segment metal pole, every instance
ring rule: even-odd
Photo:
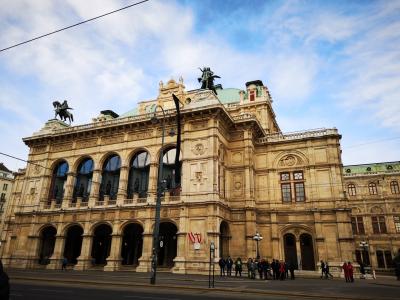
[[[162,178],[163,168],[163,151],[165,131],[165,112],[161,106],[157,106],[156,109],[159,108],[161,109],[163,114],[162,129],[162,135],[161,148],[159,160],[158,172],[157,189],[156,208],[155,219],[155,223],[153,232],[152,253],[151,270],[151,274],[150,283],[155,285],[156,280],[157,258],[159,246],[159,240],[158,242],[159,237],[160,217],[161,199],[163,192]]]
[[[215,261],[214,263],[215,257],[215,247],[212,253],[212,259],[213,257],[212,266],[212,286],[214,289],[215,277]]]
[[[209,279],[208,277],[209,281],[209,288],[211,288],[211,267],[212,251],[211,247],[210,245],[210,249],[209,264]]]
[[[259,240],[257,238],[256,241],[256,251],[257,249],[256,258],[259,259],[260,258],[259,255],[259,243],[258,245]]]

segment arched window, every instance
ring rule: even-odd
[[[128,193],[127,198],[132,200],[134,192],[138,194],[141,199],[147,197],[148,186],[150,165],[150,156],[148,152],[144,151],[136,154],[132,159],[130,164],[128,184]]]
[[[93,169],[93,160],[89,158],[83,160],[78,167],[77,173],[74,190],[74,194],[73,201],[76,201],[77,197],[81,197],[84,202],[88,201],[92,183]]]
[[[368,184],[369,194],[372,195],[376,195],[377,193],[377,187],[375,183],[370,183]]]
[[[116,200],[118,189],[119,183],[120,169],[121,163],[119,155],[113,155],[108,157],[103,166],[101,186],[100,187],[100,201],[103,201],[105,195],[109,196],[111,200]]]
[[[348,184],[348,195],[351,196],[355,196],[356,194],[356,186],[353,184]]]
[[[69,168],[68,163],[64,161],[58,163],[54,169],[53,171],[51,184],[50,188],[49,201],[50,203],[54,198],[56,202],[59,205],[62,201],[64,196],[65,184],[67,179],[67,175]]]
[[[172,148],[164,152],[163,159],[163,181],[165,182],[166,188],[171,194],[172,195],[177,195],[180,193],[177,189],[177,183],[175,179],[175,163],[176,149]],[[182,165],[181,160],[181,156],[180,155],[179,168],[179,173],[181,176],[181,167]]]
[[[391,193],[394,194],[399,194],[400,192],[399,185],[397,181],[391,181],[390,184]]]

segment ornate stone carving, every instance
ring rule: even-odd
[[[145,139],[153,137],[152,136],[153,131],[149,130],[151,131],[135,132],[133,132],[128,135],[128,140],[131,141],[136,141]]]
[[[124,137],[121,133],[120,135],[111,135],[102,137],[101,142],[104,146],[104,144],[106,145],[110,144],[119,143],[124,141]]]
[[[59,151],[64,151],[71,150],[72,148],[72,143],[63,143],[59,144],[56,144],[52,146],[52,150],[56,152]]]
[[[192,151],[195,155],[201,155],[205,153],[205,147],[202,143],[198,143],[193,146]]]
[[[76,143],[76,147],[79,148],[87,148],[92,147],[97,145],[97,139],[85,139],[83,140],[77,141]]]
[[[242,186],[242,183],[240,182],[235,182],[234,185],[235,190],[240,190]]]
[[[46,145],[39,145],[32,148],[32,153],[36,154],[45,152],[47,147]]]
[[[278,164],[279,167],[291,167],[297,165],[301,165],[303,162],[301,158],[295,155],[290,155],[292,154],[284,156],[282,159],[281,158]]]
[[[242,162],[242,154],[241,152],[237,152],[232,154],[232,159],[233,163],[234,163],[238,164]]]

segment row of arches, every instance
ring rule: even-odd
[[[150,154],[146,151],[142,150],[134,154],[129,164],[128,183],[126,193],[128,199],[132,199],[135,192],[141,198],[145,198],[148,192],[150,168]],[[102,164],[100,185],[99,190],[99,201],[103,201],[105,196],[108,196],[110,200],[116,200],[119,188],[121,167],[121,159],[119,155],[114,153],[107,156]],[[91,157],[83,157],[76,169],[76,177],[73,186],[72,201],[75,202],[79,196],[82,200],[87,202],[92,189],[93,178],[95,163]],[[56,163],[53,169],[49,193],[49,202],[55,199],[56,203],[61,203],[63,199],[69,170],[69,164],[64,159]],[[165,182],[165,188],[169,190],[173,189],[178,185],[175,181],[175,164],[176,148],[168,148],[163,153],[163,182]],[[181,161],[179,167],[179,173],[181,173]]]
[[[129,223],[123,228],[122,235],[120,256],[122,265],[128,265],[137,266],[142,253],[143,245],[143,226],[137,223]],[[158,253],[158,265],[164,267],[173,267],[173,260],[176,256],[177,252],[177,229],[176,225],[170,222],[162,222],[160,225],[159,238],[161,246]],[[94,228],[93,233],[91,250],[90,250],[93,266],[97,265],[102,266],[107,264],[107,258],[109,257],[112,243],[112,229],[110,225],[106,224],[100,224]],[[83,228],[79,225],[72,225],[66,230],[64,248],[61,255],[66,258],[70,264],[76,264],[81,254],[83,235]],[[42,229],[40,233],[40,241],[38,253],[39,260],[39,264],[47,264],[50,262],[49,258],[53,255],[55,244],[57,231],[55,227],[50,225]]]

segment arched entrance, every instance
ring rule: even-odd
[[[160,244],[159,243],[158,260],[158,266],[165,267],[169,267],[167,268],[173,267],[174,263],[173,261],[177,254],[177,227],[172,223],[168,222],[164,222],[160,224],[159,236],[159,240]]]
[[[141,225],[134,223],[126,225],[123,231],[122,247],[121,251],[122,261],[122,265],[138,265],[138,259],[142,256],[143,238],[143,229]]]
[[[224,221],[222,221],[220,225],[220,232],[219,243],[220,247],[219,252],[220,257],[225,258],[227,258],[229,255],[229,244],[230,232],[228,223]]]
[[[64,252],[64,257],[67,258],[69,264],[76,264],[77,262],[77,258],[80,256],[82,243],[82,239],[83,229],[78,225],[74,225],[70,227],[69,227],[67,231]]]
[[[102,224],[95,228],[93,239],[92,251],[91,255],[94,260],[94,264],[99,265],[105,265],[107,261],[106,260],[110,253],[111,243],[111,236],[112,230],[110,226],[106,224]]]
[[[57,229],[52,226],[48,226],[44,228],[43,228],[40,234],[39,258],[39,264],[48,265],[50,262],[49,258],[53,255],[54,249],[56,237]]]
[[[301,258],[302,262],[302,269],[305,270],[315,270],[314,250],[312,236],[309,234],[304,233],[300,235]]]
[[[285,260],[288,264],[290,262],[294,265],[295,269],[298,269],[297,253],[296,244],[296,238],[293,234],[289,233],[288,233],[284,235],[284,248]]]

